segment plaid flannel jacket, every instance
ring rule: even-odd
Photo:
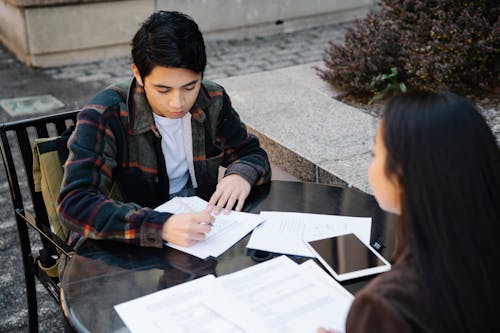
[[[58,213],[64,224],[71,230],[89,238],[100,239],[114,239],[142,246],[161,247],[163,243],[161,236],[162,225],[172,214],[157,212],[151,209],[168,200],[169,190],[164,158],[161,148],[161,138],[156,128],[151,110],[143,89],[133,81],[110,86],[96,95],[90,103],[79,112],[76,127],[68,143],[70,153],[65,165],[65,173],[58,199]],[[204,80],[198,98],[190,111],[191,117],[194,168],[198,187],[216,185],[219,166],[227,167],[226,174],[238,174],[245,178],[252,186],[270,181],[271,172],[267,155],[256,137],[247,133],[245,126],[240,120],[223,88],[212,82]]]

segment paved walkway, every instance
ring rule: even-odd
[[[217,79],[239,75],[265,71],[318,61],[322,59],[323,51],[329,40],[339,42],[343,41],[344,27],[348,24],[343,24],[317,27],[292,33],[282,33],[263,37],[249,38],[238,40],[206,40],[207,60],[207,65],[205,77],[209,79]],[[130,77],[130,61],[129,57],[124,57],[90,64],[75,65],[43,70],[43,73],[56,80],[61,79],[72,79],[79,83],[92,82],[97,82],[101,83],[112,82],[121,77]]]
[[[327,25],[289,33],[281,33],[275,35],[238,40],[206,41],[208,62],[205,76],[210,79],[218,79],[232,77],[238,75],[267,71],[290,66],[320,61],[328,40],[342,41],[345,24]],[[83,106],[93,94],[106,84],[118,78],[128,76],[130,61],[128,57],[87,64],[48,69],[35,69],[27,68],[12,57],[5,49],[0,46],[0,76],[2,80],[0,92],[0,99],[47,94],[52,94],[66,105],[65,109],[74,109]],[[26,320],[27,316],[23,270],[19,258],[20,254],[14,218],[10,206],[10,197],[3,169],[0,173],[0,205],[5,208],[0,212],[0,287],[0,332],[23,332],[27,330]],[[46,294],[40,285],[39,300],[40,332],[62,332],[60,309]],[[0,109],[0,122],[12,120],[12,116]]]

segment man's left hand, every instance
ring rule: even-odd
[[[225,214],[229,213],[237,201],[236,211],[241,211],[244,205],[244,203],[250,192],[251,186],[244,178],[235,174],[224,177],[217,185],[216,190],[209,201],[208,210],[218,215],[225,206]]]

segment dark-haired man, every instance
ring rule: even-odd
[[[159,11],[152,14],[141,26],[132,40],[133,80],[112,85],[97,94],[79,114],[76,128],[68,143],[70,154],[65,166],[65,174],[58,202],[59,216],[69,229],[86,237],[100,239],[114,239],[142,246],[162,247],[164,240],[185,247],[203,239],[210,229],[211,211],[217,214],[222,210],[241,209],[253,185],[268,182],[270,178],[270,164],[256,137],[249,134],[231,105],[230,99],[222,87],[203,78],[206,61],[204,41],[196,23],[189,16],[176,12]],[[210,199],[208,209],[197,213],[175,215],[154,211],[151,207],[155,207],[174,196],[183,195],[193,188],[216,186],[216,190]],[[219,166],[227,167],[224,177],[217,183]]]

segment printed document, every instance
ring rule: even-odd
[[[149,333],[162,332],[175,333],[194,332],[220,333],[245,332],[231,322],[220,316],[202,303],[201,291],[211,286],[210,280],[216,279],[212,274],[207,276],[166,289],[157,292],[131,301],[115,305],[115,309],[129,330],[134,333]]]
[[[309,257],[314,257],[314,255],[306,245],[304,241],[309,241],[332,237],[349,233],[354,233],[366,244],[370,244],[371,224],[371,218],[316,214],[265,211],[259,214],[266,220],[254,230],[248,243],[247,248],[279,253]]]
[[[319,326],[331,328],[341,332],[345,332],[345,323],[350,306],[354,297],[335,281],[336,287],[332,288],[324,279],[333,280],[323,271],[321,278],[317,278],[318,271],[311,273],[311,265],[316,265],[318,270],[322,269],[311,260],[307,266],[298,265],[285,256],[281,256],[265,262],[228,275],[217,278],[213,283],[218,283],[229,291],[233,298],[224,298],[218,297],[214,294],[205,299],[206,304],[212,309],[249,332],[259,332],[254,326],[255,320],[241,320],[240,312],[245,311],[247,318],[257,318],[268,326],[268,332],[315,332]]]
[[[344,332],[347,314],[354,297],[311,260],[299,265],[284,255],[219,278],[210,275],[124,303],[115,306],[116,310],[129,329],[134,333],[153,332],[245,332],[251,333],[282,332],[316,332],[317,327],[322,326]]]
[[[226,215],[224,213],[214,216],[214,221],[210,232],[207,234],[206,239],[188,247],[183,247],[168,243],[165,245],[204,259],[210,256],[216,257],[220,255],[251,231],[264,220],[260,215],[234,211],[232,211]],[[196,196],[191,197],[176,197],[157,207],[155,210],[163,212],[168,212],[172,214],[198,212],[206,208],[208,204],[208,202]]]

